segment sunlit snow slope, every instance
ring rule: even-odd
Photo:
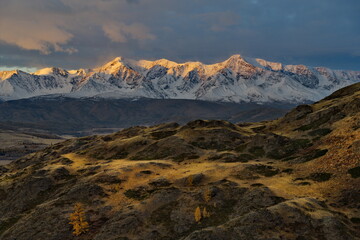
[[[33,73],[28,73],[17,70],[0,72],[0,100],[11,100],[45,95],[60,94],[70,97],[92,97],[96,96],[107,98],[136,98],[140,97],[162,99],[192,99],[214,101],[239,102],[254,102],[258,103],[275,102],[299,103],[307,101],[316,101],[343,87],[360,81],[360,72],[335,70],[321,67],[312,68],[301,65],[286,65],[270,62],[260,59],[245,58],[239,55],[234,55],[224,62],[208,65],[198,62],[177,63],[164,59],[153,61],[142,60],[138,61],[130,60],[119,57],[100,67],[92,69],[66,70],[58,68],[46,68]]]

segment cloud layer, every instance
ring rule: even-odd
[[[78,0],[16,0],[8,1],[2,0],[0,11],[0,66],[41,67],[54,65],[67,68],[72,67],[92,67],[117,56],[121,56],[138,59],[143,58],[147,59],[168,58],[176,61],[199,60],[209,63],[225,59],[230,55],[238,53],[251,57],[256,57],[296,64],[321,65],[337,68],[360,70],[360,2],[356,0],[318,0],[226,0],[222,1],[214,0]]]
[[[105,34],[108,38],[114,42],[117,42],[124,43],[131,39],[138,40],[147,40],[147,39],[151,40],[155,39],[155,36],[150,33],[149,32],[149,31],[143,24],[139,23],[135,23],[128,25],[121,23],[116,22],[112,22],[103,25],[103,29]]]

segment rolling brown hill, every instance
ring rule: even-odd
[[[146,127],[132,127],[110,135],[84,137],[65,141],[19,159],[0,169],[0,240],[18,239],[105,239],[109,240],[130,239],[182,239],[186,240],[209,239],[292,239],[296,240],[307,239],[360,239],[360,83],[345,88],[312,105],[300,105],[281,118],[273,121],[235,124],[218,120],[195,120],[183,125],[169,123]],[[74,210],[73,205],[79,202],[83,204],[89,226],[89,231],[77,237],[73,236],[68,217]]]

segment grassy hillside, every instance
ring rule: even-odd
[[[356,84],[336,92],[323,100],[311,105],[300,105],[278,120],[254,123],[234,124],[226,121],[212,120],[195,120],[182,125],[173,122],[149,127],[132,127],[110,135],[84,137],[65,141],[24,157],[0,169],[0,240],[15,239],[180,239],[190,240],[203,239],[332,239],[359,239],[360,230],[360,84]],[[77,237],[73,236],[68,217],[74,211],[74,203],[82,203],[90,230]]]

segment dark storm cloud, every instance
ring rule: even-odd
[[[90,67],[100,64],[116,56],[121,56],[138,59],[143,58],[149,59],[168,58],[177,61],[198,60],[208,63],[223,60],[233,54],[239,53],[251,57],[258,57],[293,64],[321,65],[336,68],[360,70],[360,2],[356,0],[234,0],[184,0],[180,1],[170,0],[16,0],[9,1],[0,0],[0,66],[13,67],[42,67],[54,65],[67,68]]]

